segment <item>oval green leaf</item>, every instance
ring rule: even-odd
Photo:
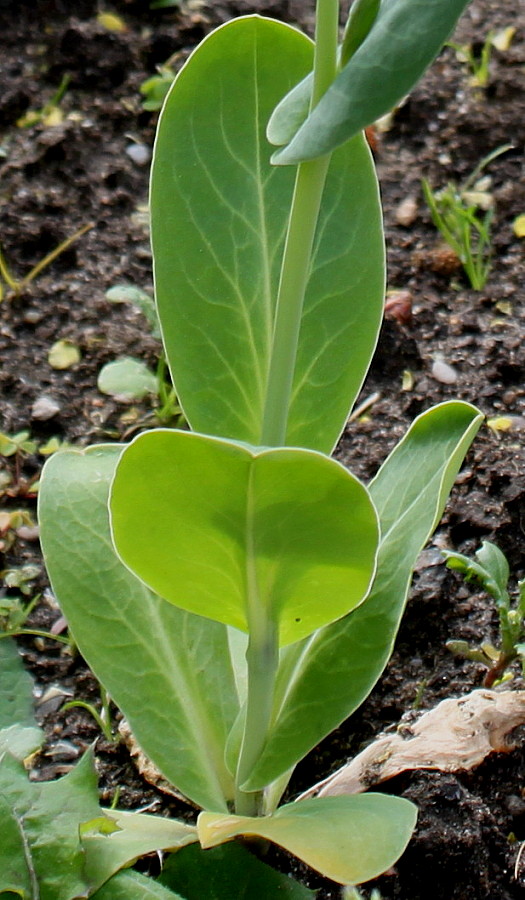
[[[39,495],[39,518],[43,551],[52,587],[81,653],[127,719],[140,746],[169,782],[199,806],[224,810],[233,792],[232,780],[223,763],[226,738],[239,709],[225,627],[183,612],[149,591],[118,559],[111,541],[107,503],[110,483],[122,447],[108,445],[54,454],[44,467]],[[148,702],[137,702],[138,690]]]
[[[197,825],[200,841],[203,848],[213,847],[240,835],[246,835],[264,838],[284,848],[327,877],[342,884],[357,884],[379,876],[394,864],[404,850],[413,832],[417,814],[416,807],[406,799],[374,793],[307,800],[280,807],[272,816],[259,818],[228,816],[205,812],[200,814]]]
[[[193,430],[259,445],[282,253],[294,184],[294,171],[272,167],[265,132],[269,117],[278,100],[312,68],[312,43],[293,28],[268,19],[249,17],[235,20],[211,34],[192,55],[175,80],[160,119],[152,166],[151,205],[156,298],[165,346],[177,395]],[[384,300],[384,251],[377,181],[367,145],[360,137],[333,156],[328,174],[305,301],[286,444],[330,452],[337,440],[365,376],[377,337]]]
[[[374,570],[378,530],[376,514],[365,487],[338,463],[316,452],[296,449],[256,449],[204,435],[172,430],[157,430],[138,436],[121,455],[111,490],[110,506],[114,543],[123,562],[152,589],[178,607],[243,630],[248,629],[248,609],[257,610],[278,626],[281,645],[291,643],[345,614],[365,598]]]
[[[427,67],[432,62],[454,27],[469,0],[383,0],[378,15],[367,36],[288,145],[274,154],[272,162],[279,165],[289,165],[312,159],[332,151],[396,106],[418,81]],[[281,104],[279,134],[285,133],[286,99]],[[295,116],[296,96],[290,99],[290,117]]]

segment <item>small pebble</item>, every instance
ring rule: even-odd
[[[46,750],[46,755],[54,758],[56,757],[65,760],[70,760],[78,758],[80,751],[75,745],[68,741],[62,740],[53,745],[49,746]]]
[[[45,716],[58,710],[66,700],[70,699],[73,695],[73,691],[58,685],[50,685],[45,691],[37,700],[37,708],[40,715]]]
[[[148,145],[140,143],[133,143],[127,146],[126,151],[125,151],[128,156],[136,165],[143,166],[147,165],[151,158],[151,150]]]
[[[412,196],[407,196],[397,207],[395,213],[395,218],[397,223],[405,227],[408,227],[413,224],[417,216],[418,207],[416,198]]]
[[[28,309],[24,315],[24,321],[29,324],[36,324],[42,320],[42,315],[39,310],[35,309]]]
[[[17,536],[21,539],[29,542],[38,541],[40,533],[39,530],[39,526],[20,526],[16,531]]]
[[[453,367],[441,360],[437,359],[433,362],[431,371],[433,378],[437,381],[444,384],[452,384],[456,383],[458,377],[457,372]]]
[[[44,396],[40,396],[34,403],[32,407],[31,414],[32,418],[41,421],[46,421],[52,418],[60,412],[61,408],[59,403],[50,397]]]
[[[385,304],[385,315],[396,320],[402,324],[410,324],[412,319],[412,311],[414,298],[411,292],[407,290],[392,290],[387,293]]]

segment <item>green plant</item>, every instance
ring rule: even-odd
[[[448,45],[454,50],[459,61],[465,64],[470,74],[470,84],[474,87],[485,88],[488,84],[490,71],[489,71],[495,33],[490,30],[486,38],[480,46],[479,50],[471,44],[458,44],[450,41]]]
[[[367,488],[330,456],[363,384],[381,324],[385,288],[383,236],[376,175],[361,130],[405,95],[444,42],[465,3],[442,0],[421,5],[411,0],[360,0],[354,3],[340,53],[337,49],[339,5],[335,0],[318,0],[315,46],[294,28],[256,16],[236,19],[207,37],[176,78],[161,116],[152,167],[151,208],[157,308],[174,385],[192,431],[155,429],[139,436],[125,448],[108,444],[56,455],[46,463],[40,494],[41,537],[51,583],[83,656],[125,715],[140,745],[166,778],[203,810],[195,827],[204,850],[243,836],[275,842],[341,884],[356,884],[382,873],[402,852],[414,828],[415,807],[400,798],[379,794],[318,798],[278,806],[296,763],[363,702],[389,659],[418,552],[438,520],[454,477],[482,418],[475,408],[459,401],[442,404],[419,416]],[[266,127],[273,141],[284,145],[271,157]]]
[[[60,83],[56,91],[49,101],[42,108],[35,110],[28,110],[17,122],[17,126],[23,128],[30,127],[41,122],[46,126],[53,126],[58,124],[63,120],[63,115],[60,109],[60,105],[69,85],[70,76],[66,73],[62,78]]]
[[[34,722],[32,708],[32,680],[23,667],[13,641],[1,641],[0,646],[0,814],[2,839],[0,843],[0,895],[45,900],[71,900],[81,897],[99,900],[182,900],[180,896],[137,873],[124,870],[139,856],[163,848],[174,849],[195,840],[195,828],[181,823],[146,815],[102,809],[99,805],[95,771],[91,750],[66,777],[47,783],[30,781],[23,763],[42,746],[44,735]]]
[[[132,357],[124,357],[105,364],[100,371],[97,383],[98,389],[104,393],[127,402],[134,400],[141,400],[149,394],[157,399],[152,416],[158,425],[183,425],[182,412],[177,399],[176,393],[171,383],[164,353],[161,350],[155,372],[151,371],[145,363]],[[106,294],[106,298],[114,303],[131,303],[144,315],[154,337],[159,339],[161,334],[157,313],[153,299],[148,293],[132,285],[115,285]],[[144,419],[139,423],[145,425]]]
[[[63,711],[73,708],[82,708],[90,714],[100,729],[106,740],[110,743],[119,743],[119,735],[113,730],[111,722],[110,699],[108,692],[101,685],[99,686],[100,692],[101,709],[100,713],[93,704],[87,701],[79,700],[75,700],[69,701],[62,706]]]
[[[518,595],[516,601],[512,606],[508,585],[510,574],[509,566],[506,557],[497,546],[488,541],[483,541],[473,560],[462,554],[446,550],[442,552],[448,567],[461,573],[467,582],[476,581],[495,600],[499,618],[499,646],[495,647],[487,640],[478,647],[471,647],[466,641],[452,640],[447,642],[447,647],[455,654],[467,659],[483,664],[488,669],[483,684],[488,687],[513,677],[506,671],[515,660],[520,659],[525,673],[525,605],[525,580],[518,583]]]
[[[157,74],[146,79],[140,86],[140,92],[144,99],[142,103],[143,109],[147,111],[157,111],[161,109],[176,74],[169,61],[157,68]]]
[[[15,588],[20,591],[21,596],[0,591],[0,640],[23,635],[42,637],[68,644],[68,638],[38,629],[24,627],[25,623],[40,599],[40,594],[36,594],[28,603],[27,598],[31,591],[32,582],[40,572],[39,567],[28,564],[22,567],[3,570],[0,574],[7,589],[11,590]]]
[[[460,261],[474,290],[483,290],[490,272],[492,252],[491,231],[494,214],[492,196],[487,192],[488,182],[480,178],[482,171],[496,158],[510,149],[512,145],[505,145],[493,151],[483,159],[461,186],[451,181],[442,190],[434,191],[426,179],[422,180],[423,193],[431,214],[433,223]]]

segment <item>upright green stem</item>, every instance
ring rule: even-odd
[[[329,155],[299,165],[296,180],[283,258],[277,301],[271,354],[260,443],[267,446],[281,446],[285,444],[304,298],[309,275],[314,238],[330,157]],[[317,11],[312,108],[332,83],[336,73],[339,11],[339,0],[318,0]]]
[[[330,156],[301,164],[298,169],[281,270],[261,437],[261,445],[276,446],[285,444],[288,419],[304,298],[309,275],[313,243]],[[248,684],[244,730],[236,776],[236,813],[243,815],[257,815],[263,812],[263,791],[245,792],[241,788],[248,779],[264,748],[271,724],[275,682],[279,659],[278,628],[258,590],[253,533],[247,533],[247,576],[249,645],[247,652]],[[339,10],[339,0],[318,0],[312,105],[316,104],[336,75]],[[252,510],[247,509],[247,522],[253,521]]]

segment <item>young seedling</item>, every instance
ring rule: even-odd
[[[21,128],[27,128],[42,122],[46,126],[54,126],[61,123],[63,116],[60,106],[68,87],[70,79],[69,75],[65,74],[62,78],[60,83],[56,91],[49,101],[41,108],[37,110],[29,110],[16,122],[17,126]]]
[[[482,160],[461,186],[451,181],[442,190],[434,191],[426,179],[422,180],[423,193],[431,214],[432,221],[446,242],[456,255],[461,263],[473,289],[482,290],[486,283],[491,269],[492,246],[491,231],[494,215],[492,195],[487,190],[491,181],[481,177],[483,170],[496,158],[511,149],[512,145],[508,144],[494,150]]]
[[[140,746],[167,780],[201,809],[195,830],[203,851],[246,837],[277,843],[338,884],[358,884],[384,872],[403,851],[415,825],[416,807],[400,798],[379,793],[309,799],[278,805],[296,764],[364,701],[389,660],[417,555],[437,522],[456,473],[482,418],[473,406],[458,401],[441,404],[419,417],[367,487],[330,456],[359,394],[374,351],[383,312],[385,284],[383,235],[376,174],[362,130],[404,97],[448,38],[465,1],[356,0],[339,50],[337,0],[318,0],[315,44],[293,27],[257,16],[239,17],[208,36],[176,77],[161,115],[152,166],[151,207],[156,303],[173,384],[191,430],[152,429],[126,446],[104,445],[54,456],[45,466],[40,495],[41,537],[52,586],[82,654],[125,716]],[[196,852],[193,865],[197,877],[206,854]],[[244,865],[224,850],[241,879]],[[264,896],[279,896],[275,884]]]
[[[157,74],[150,77],[141,84],[139,89],[141,94],[144,98],[142,104],[143,109],[147,111],[157,111],[161,109],[176,74],[172,66],[172,57],[165,64],[157,67]]]
[[[490,66],[493,48],[501,52],[508,50],[516,30],[512,25],[499,31],[490,30],[482,44],[477,45],[469,44],[459,44],[452,42],[447,43],[456,53],[457,59],[465,65],[470,75],[469,82],[472,87],[485,89],[488,85],[490,77]]]
[[[94,223],[88,223],[80,228],[72,235],[61,243],[37,263],[22,279],[18,280],[12,273],[0,249],[0,303],[5,296],[1,278],[9,290],[17,297],[23,294],[27,287],[37,278],[39,274],[76,241],[88,231],[94,227]]]
[[[485,540],[473,559],[452,551],[443,551],[447,566],[452,569],[461,573],[467,582],[477,582],[495,601],[499,619],[500,644],[496,648],[489,642],[485,641],[478,647],[471,647],[466,641],[454,640],[447,642],[447,646],[455,655],[483,664],[488,669],[483,682],[487,688],[504,681],[509,680],[512,676],[507,670],[514,661],[519,659],[525,672],[525,595],[525,580],[518,582],[518,592],[516,600],[512,603],[508,587],[510,573],[507,559],[497,546]]]
[[[120,740],[118,732],[113,730],[111,719],[110,700],[108,692],[100,685],[100,692],[101,710],[99,712],[95,705],[87,701],[79,700],[75,700],[69,701],[62,706],[62,711],[66,711],[73,708],[79,708],[83,709],[89,713],[95,721],[108,743],[114,744],[118,744]]]
[[[104,365],[99,374],[97,385],[101,392],[127,402],[141,400],[148,395],[156,397],[157,401],[153,413],[155,424],[183,426],[183,418],[176,394],[171,382],[165,356],[161,349],[157,365],[156,372],[152,372],[143,361],[130,357],[124,357]],[[106,293],[106,299],[114,303],[131,303],[144,315],[154,338],[161,338],[160,326],[154,301],[148,293],[132,285],[116,285]],[[142,427],[152,418],[139,420]]]
[[[472,44],[459,44],[452,42],[448,44],[455,52],[458,60],[466,66],[470,76],[469,82],[472,87],[481,88],[487,87],[489,80],[491,55],[492,55],[494,32],[490,30],[478,51]]]

